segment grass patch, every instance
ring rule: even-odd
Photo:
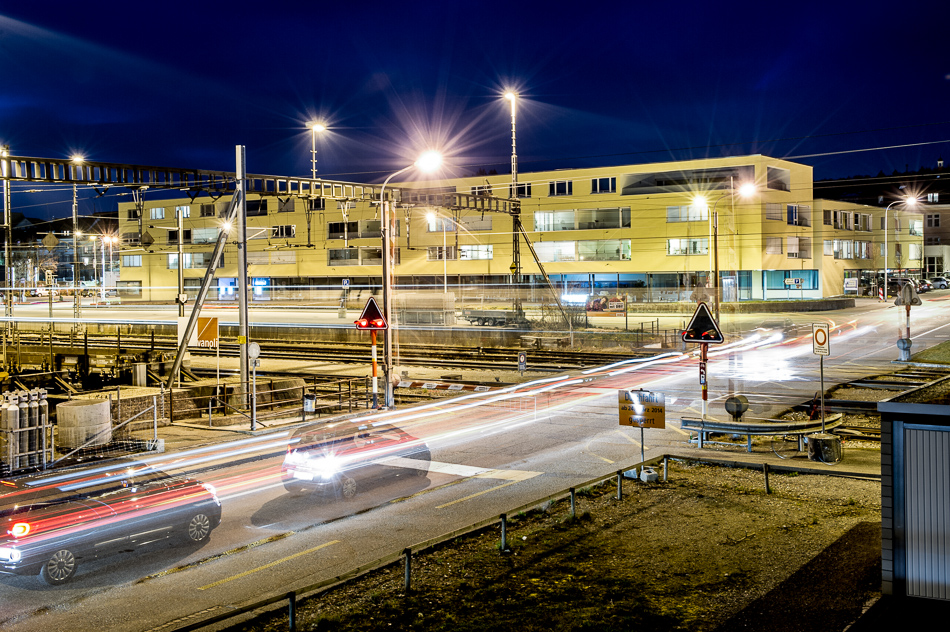
[[[921,351],[912,355],[912,361],[939,364],[950,364],[950,341],[945,341],[927,349]]]

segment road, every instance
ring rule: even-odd
[[[700,414],[697,358],[690,352],[669,351],[648,362],[637,362],[546,379],[504,390],[372,415],[370,420],[393,422],[429,443],[433,461],[428,477],[400,477],[378,487],[366,489],[354,501],[289,496],[280,483],[279,470],[286,434],[280,433],[206,447],[193,454],[171,454],[154,457],[163,469],[177,470],[219,464],[199,477],[217,486],[224,510],[223,523],[200,549],[184,549],[164,544],[86,564],[73,582],[58,588],[47,587],[39,578],[0,576],[0,625],[9,630],[171,630],[193,617],[207,617],[237,605],[325,580],[415,544],[493,516],[639,461],[640,430],[617,425],[617,388],[646,388],[667,394],[667,429],[646,431],[646,458],[684,444],[685,434],[675,421],[682,414]],[[818,390],[818,358],[812,354],[810,334],[795,339],[754,339],[710,350],[709,379],[710,414],[722,417],[722,400],[735,392],[747,395],[752,405],[749,415],[766,418],[789,405],[808,399]],[[869,302],[848,311],[807,315],[808,320],[833,322],[830,357],[825,360],[826,388],[835,383],[893,370],[899,310]],[[945,301],[950,291],[925,296],[923,306],[914,309],[915,351],[950,337]],[[247,461],[254,452],[274,455]]]

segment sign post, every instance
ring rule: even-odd
[[[665,428],[665,397],[664,393],[639,390],[618,390],[619,421],[620,425],[639,426],[641,435],[641,462],[645,461],[644,428],[656,428],[661,429]]]
[[[526,353],[527,352],[521,351],[518,355],[519,374],[523,374],[526,369],[526,362],[527,358]]]
[[[357,329],[370,331],[371,335],[372,363],[372,401],[374,409],[378,409],[377,345],[377,330],[388,330],[388,324],[385,320],[374,298],[370,297],[365,305],[360,317],[355,323]]]
[[[911,352],[912,342],[910,334],[910,316],[911,306],[918,306],[923,304],[914,286],[909,281],[902,286],[899,294],[894,303],[897,306],[905,305],[905,328],[902,332],[900,326],[898,328],[899,339],[897,344],[900,351],[899,358],[900,361],[909,361],[911,358]]]
[[[707,402],[708,398],[707,373],[708,343],[718,344],[725,341],[716,321],[713,318],[706,303],[701,301],[697,307],[692,318],[683,333],[682,338],[683,342],[700,343],[699,379],[702,391],[702,416],[705,420],[707,414]]]
[[[822,427],[822,433],[825,433],[824,383],[823,376],[823,357],[830,354],[830,348],[829,325],[826,323],[813,323],[813,353],[820,356],[820,385],[821,405]]]

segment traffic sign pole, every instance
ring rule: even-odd
[[[707,361],[708,343],[701,343],[701,351],[699,367],[700,373],[700,381],[702,393],[702,416],[705,420],[707,413],[708,388],[707,385]]]
[[[371,330],[372,368],[372,401],[373,409],[378,409],[378,389],[377,366],[377,337],[376,330]]]

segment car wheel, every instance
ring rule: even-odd
[[[352,478],[348,477],[344,477],[341,482],[340,494],[346,500],[352,500],[358,495],[358,486],[356,481]]]
[[[188,541],[196,543],[203,542],[208,538],[211,531],[211,520],[205,513],[198,513],[192,517],[187,526],[186,536]]]
[[[426,477],[428,473],[428,468],[427,467],[423,468],[413,469],[413,472],[415,476],[420,477]]]
[[[74,554],[67,549],[63,549],[54,553],[51,557],[41,569],[41,575],[45,582],[51,585],[62,585],[74,577],[78,566],[78,563]]]

